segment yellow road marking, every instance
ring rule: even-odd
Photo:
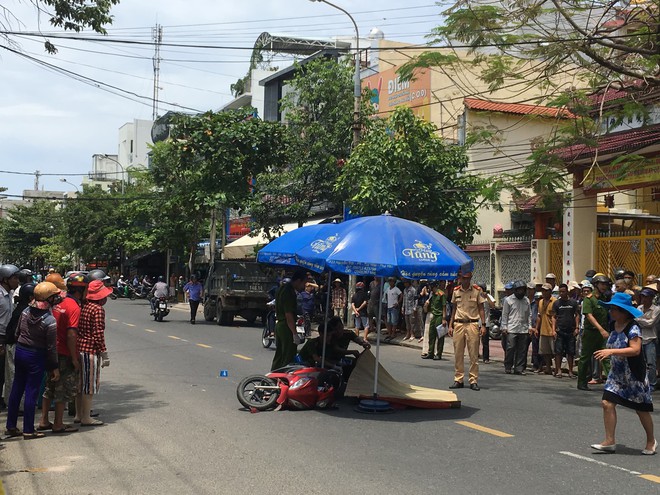
[[[660,476],[653,475],[649,474],[643,474],[638,477],[657,483],[660,483]]]
[[[471,422],[465,421],[456,421],[456,423],[473,429],[499,437],[506,438],[513,437],[513,435],[497,430],[482,426]]]
[[[196,345],[203,348],[211,348],[213,347],[205,344],[197,343]]]
[[[169,338],[177,340],[181,340],[181,338],[178,338],[180,337],[170,335],[169,337],[168,335]]]
[[[109,320],[113,322],[117,322],[120,320],[112,318]]]
[[[156,331],[151,329],[145,329],[145,331],[152,333],[156,333]]]
[[[186,339],[179,339],[183,342],[190,342]]]
[[[233,357],[236,357],[240,359],[247,360],[252,360],[254,359],[240,354],[232,354]]]
[[[123,322],[124,325],[131,327],[135,327],[135,325],[130,323]]]
[[[2,484],[2,480],[0,480],[0,495],[4,495],[6,494],[3,483]]]

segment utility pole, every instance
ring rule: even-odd
[[[40,171],[38,170],[37,169],[34,173],[35,178],[34,185],[34,190],[37,191],[39,190],[39,178],[41,175]]]
[[[162,42],[162,26],[158,24],[152,30],[152,35],[155,46],[155,50],[153,60],[153,87],[152,110],[152,120],[156,120],[158,116],[158,100],[159,80],[160,64],[161,60],[160,55],[160,46]]]

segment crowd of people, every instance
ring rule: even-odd
[[[44,438],[46,430],[56,434],[77,432],[79,427],[93,427],[105,424],[92,409],[93,398],[99,392],[101,369],[110,365],[110,361],[105,342],[105,304],[112,291],[105,283],[106,273],[87,274],[72,272],[64,279],[61,274],[51,271],[41,282],[35,283],[29,270],[22,270],[11,264],[0,265],[0,369],[3,373],[0,388],[3,392],[1,407],[7,409],[5,436],[29,439]],[[74,418],[73,424],[66,424],[63,419],[66,408]],[[23,429],[18,428],[18,419],[21,408],[23,412]],[[35,428],[35,414],[41,406],[41,416]],[[54,408],[53,422],[49,421],[52,404]]]
[[[583,280],[557,284],[557,277],[549,272],[543,282],[518,280],[505,284],[499,324],[504,355],[503,366],[505,374],[525,375],[530,372],[576,380],[576,388],[585,392],[593,385],[605,382],[603,400],[607,439],[591,447],[606,452],[614,452],[615,406],[619,404],[636,410],[647,435],[645,454],[655,453],[657,447],[649,413],[652,409],[652,392],[656,390],[660,331],[660,277],[648,275],[643,286],[636,285],[634,272],[618,269],[613,280],[604,274],[589,269]],[[358,343],[365,344],[370,332],[383,331],[385,343],[402,336],[402,341],[422,342],[422,359],[442,360],[446,335],[452,339],[454,350],[454,381],[448,388],[456,389],[465,387],[464,353],[467,349],[469,360],[468,381],[470,390],[479,391],[479,355],[485,364],[490,362],[489,317],[497,302],[484,285],[472,284],[472,273],[462,273],[453,281],[408,280],[391,277],[382,289],[378,277],[368,283],[358,281],[350,301],[341,278],[333,280],[329,299],[336,326],[348,312],[357,337],[364,332]],[[318,307],[314,294],[319,285],[311,273],[300,270],[276,293],[278,349],[271,369],[279,369],[294,360],[298,345],[295,329],[296,299],[302,297],[306,323]],[[308,361],[317,361],[319,346],[323,343],[336,351],[337,331],[324,335],[322,331],[319,339],[304,347]]]

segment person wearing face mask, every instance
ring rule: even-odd
[[[76,398],[76,410],[77,416],[74,421],[82,426],[102,426],[103,422],[90,416],[93,396],[99,392],[100,382],[100,368],[109,366],[110,362],[106,347],[104,334],[105,328],[105,311],[103,307],[107,301],[107,297],[112,293],[112,289],[105,286],[102,280],[93,280],[87,287],[86,301],[81,310],[78,326],[78,337],[77,341],[81,367],[80,393]]]
[[[527,286],[524,281],[519,280],[512,283],[512,287],[513,293],[504,299],[502,311],[501,324],[503,339],[506,339],[506,350],[504,364],[506,374],[512,373],[520,375],[525,375],[527,342],[532,329],[530,301],[526,296]]]

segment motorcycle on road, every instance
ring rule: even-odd
[[[154,313],[154,320],[158,322],[162,322],[164,317],[168,315],[170,311],[168,304],[168,301],[166,297],[161,297],[156,300],[155,304]]]

